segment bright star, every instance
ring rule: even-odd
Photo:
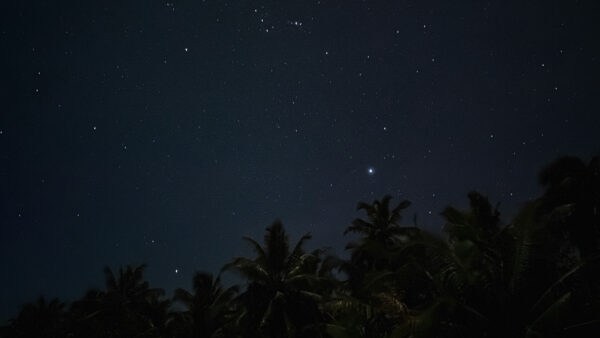
[[[370,175],[374,175],[375,171],[376,170],[372,167],[370,167],[367,169],[367,173]]]

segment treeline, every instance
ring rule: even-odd
[[[448,207],[441,214],[445,220],[444,234],[434,234],[413,226],[400,225],[402,213],[409,205],[408,200],[392,205],[390,195],[369,203],[359,203],[358,208],[366,213],[365,219],[355,219],[345,232],[358,234],[359,241],[348,244],[350,259],[343,260],[330,255],[324,248],[306,252],[304,245],[310,236],[306,235],[291,244],[281,223],[277,222],[268,227],[262,243],[251,238],[243,238],[254,248],[254,257],[237,257],[221,269],[236,272],[246,281],[243,285],[226,288],[221,284],[219,276],[198,272],[193,278],[193,290],[176,289],[173,299],[166,299],[162,289],[152,288],[143,278],[144,266],[121,268],[117,273],[105,268],[106,284],[105,290],[92,290],[68,306],[58,300],[47,301],[43,298],[25,305],[20,312],[2,331],[1,337],[368,337],[577,337],[600,336],[600,158],[594,158],[588,163],[574,157],[563,157],[541,170],[539,181],[545,191],[541,197],[525,203],[510,223],[501,223],[498,209],[478,192],[468,194],[470,205],[467,211]]]

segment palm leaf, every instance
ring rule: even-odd
[[[542,313],[535,319],[531,325],[532,329],[537,331],[541,327],[549,327],[556,326],[551,324],[561,323],[561,319],[568,310],[566,309],[569,305],[572,297],[572,292],[570,291],[564,294],[554,302]]]
[[[252,281],[266,281],[269,277],[269,273],[264,269],[262,265],[254,261],[244,257],[238,257],[231,262],[223,266],[222,271],[231,270],[238,272],[242,276]]]
[[[255,240],[249,237],[245,236],[244,236],[241,238],[249,243],[250,243],[253,249],[256,253],[257,254],[259,259],[266,257],[266,254],[264,250],[260,244]]]

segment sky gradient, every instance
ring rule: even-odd
[[[55,4],[45,1],[12,2],[0,4],[1,96],[0,136],[0,321],[14,314],[20,304],[42,294],[67,300],[79,298],[87,288],[103,286],[102,266],[148,263],[147,276],[153,287],[189,287],[194,270],[217,271],[234,256],[252,254],[240,237],[247,235],[261,240],[265,227],[280,218],[294,239],[309,231],[314,237],[309,246],[330,246],[340,254],[348,240],[342,232],[358,214],[355,209],[357,201],[371,201],[386,194],[413,202],[404,220],[409,225],[415,213],[420,227],[438,232],[444,224],[438,213],[447,205],[467,206],[466,192],[476,189],[500,204],[505,222],[521,203],[540,194],[536,176],[541,167],[562,154],[588,158],[599,153],[600,116],[598,112],[600,44],[597,39],[599,4],[593,1],[288,1],[204,1],[60,1]]]

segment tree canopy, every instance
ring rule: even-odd
[[[224,286],[219,275],[199,271],[193,276],[193,290],[176,289],[172,299],[166,298],[164,290],[151,287],[143,277],[145,265],[120,267],[117,272],[105,267],[105,288],[91,290],[71,304],[42,297],[25,305],[0,331],[0,337],[287,337],[564,337],[585,336],[600,329],[600,201],[600,158],[594,158],[588,163],[576,157],[562,157],[540,171],[539,182],[545,190],[540,197],[526,202],[510,221],[502,221],[498,205],[476,191],[468,194],[469,208],[462,210],[449,206],[440,213],[445,222],[442,233],[431,233],[413,224],[402,225],[402,214],[411,203],[406,200],[394,205],[389,195],[370,203],[360,202],[357,209],[366,213],[366,218],[356,218],[343,233],[356,233],[359,239],[348,244],[349,259],[339,259],[323,248],[307,250],[310,233],[291,243],[282,223],[277,221],[266,228],[262,243],[250,237],[242,237],[254,250],[254,257],[234,257],[220,272],[234,272],[242,278],[242,285]]]

